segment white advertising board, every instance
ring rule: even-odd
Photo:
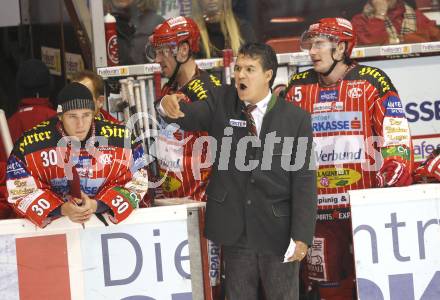
[[[0,299],[127,299],[135,299],[152,300],[156,299],[189,300],[193,298],[192,292],[187,224],[187,208],[183,205],[163,207],[136,210],[126,221],[121,224],[105,227],[96,219],[90,221],[84,230],[79,224],[74,224],[65,218],[57,220],[44,229],[38,229],[27,220],[6,220],[0,222],[0,265],[5,266],[0,268]]]
[[[386,299],[397,300],[440,300],[440,184],[425,184],[399,188],[374,189],[350,191],[350,196],[354,241],[355,261],[359,300],[382,300]]]

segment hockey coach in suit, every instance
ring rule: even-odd
[[[212,154],[213,169],[207,189],[207,202],[205,235],[209,239],[223,246],[225,262],[226,282],[226,295],[228,299],[257,299],[259,280],[268,299],[298,299],[298,275],[299,263],[306,255],[308,246],[312,243],[317,206],[316,183],[311,122],[310,115],[301,109],[272,94],[271,89],[278,66],[276,55],[270,45],[250,43],[241,46],[234,69],[235,86],[226,86],[208,101],[184,103],[180,94],[165,96],[157,107],[160,113],[186,130],[207,130],[211,138],[212,148],[217,151]]]

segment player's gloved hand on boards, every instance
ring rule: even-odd
[[[410,185],[412,183],[412,179],[410,171],[409,163],[403,160],[395,159],[384,160],[384,163],[381,168],[376,175],[377,187],[398,187]]]
[[[436,182],[440,181],[440,148],[438,148],[430,154],[426,160],[419,165],[414,172],[414,182]]]

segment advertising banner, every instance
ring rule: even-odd
[[[83,229],[64,218],[56,221],[43,230],[30,226],[26,220],[14,220],[0,222],[0,228],[13,228],[3,225],[7,222],[25,223],[29,230],[22,230],[18,223],[16,233],[3,230],[6,234],[0,233],[0,299],[137,299],[151,300],[155,299],[186,300],[192,299],[191,273],[186,216],[186,207],[148,209],[135,211],[128,221],[122,224],[105,227],[101,224]],[[150,217],[152,211],[164,217],[160,221],[157,217]],[[170,218],[162,212],[168,210]]]
[[[41,49],[41,54],[42,58],[41,59],[46,65],[48,67],[51,74],[60,76],[61,74],[61,54],[60,49],[42,46]]]
[[[437,79],[440,78],[440,61],[438,56],[432,56],[430,57],[422,57],[390,60],[372,61],[367,62],[366,64],[379,68],[385,71],[395,86],[401,99],[413,138],[413,145],[415,161],[423,161],[440,143],[440,86]]]
[[[403,188],[374,189],[349,191],[351,201],[355,262],[359,299],[378,300],[388,299],[395,300],[440,300],[440,184],[426,184],[424,185],[415,185]]]

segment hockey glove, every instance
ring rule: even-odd
[[[438,148],[430,154],[426,160],[418,166],[414,172],[414,181],[419,183],[426,182],[440,182],[440,148]]]
[[[410,185],[412,182],[412,178],[410,173],[410,169],[407,162],[402,161],[394,159],[390,159],[385,161],[383,165],[379,171],[376,175],[377,187],[398,187]]]

